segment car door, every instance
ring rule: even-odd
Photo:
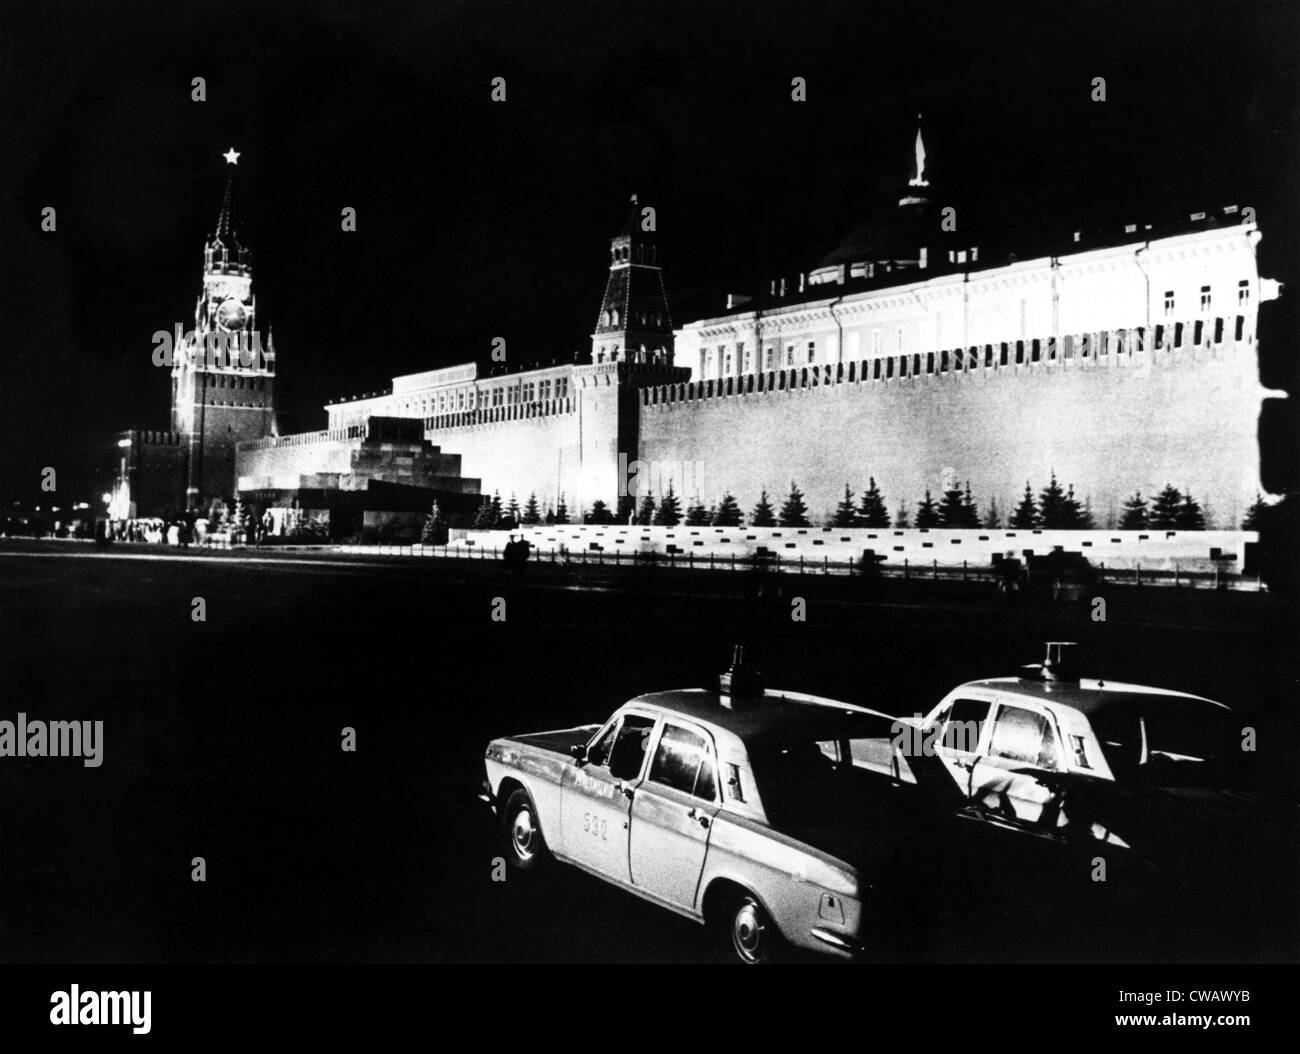
[[[693,909],[707,849],[712,822],[720,807],[716,754],[712,740],[703,730],[667,717],[661,729],[647,776],[637,788],[631,804],[630,874],[634,885],[680,908]]]
[[[933,750],[948,771],[963,796],[970,797],[972,788],[971,777],[985,738],[985,728],[991,705],[989,700],[971,697],[959,697],[949,706],[942,730]]]
[[[1051,774],[1060,771],[1056,732],[1050,718],[1045,712],[1016,704],[1003,702],[998,704],[986,750],[976,762],[972,772],[972,799],[1006,818],[1033,825],[1056,827],[1059,821],[1059,787],[1052,786]],[[1042,779],[1024,769],[1043,773]]]
[[[628,850],[628,817],[634,786],[640,778],[656,717],[643,713],[627,712],[620,715],[605,728],[589,746],[585,760],[579,759],[563,770],[561,782],[561,838],[563,855],[613,880],[627,884],[630,880]]]

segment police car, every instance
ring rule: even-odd
[[[859,954],[885,920],[878,917],[873,886],[899,836],[909,831],[877,770],[889,760],[892,716],[813,695],[768,689],[738,658],[716,691],[685,689],[638,696],[617,709],[602,725],[494,739],[487,747],[484,797],[498,814],[506,857],[514,869],[526,873],[552,856],[680,915],[714,925],[725,950],[743,963],[764,963],[798,949],[848,958]]]
[[[1189,824],[1238,818],[1256,804],[1239,777],[1241,730],[1228,705],[1193,694],[1135,684],[1081,678],[1073,642],[1051,642],[1044,663],[1026,668],[1017,676],[970,681],[952,690],[923,719],[898,721],[892,763],[894,776],[906,782],[922,781],[937,762],[948,775],[950,789],[981,812],[1038,831],[1085,837],[1120,847],[1154,850],[1168,837],[1186,839]]]

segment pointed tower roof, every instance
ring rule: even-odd
[[[211,272],[248,274],[250,267],[250,252],[240,239],[234,189],[235,169],[228,168],[222,200],[213,235],[205,245],[206,269]],[[237,163],[238,154],[233,149],[225,155],[228,164],[232,166]]]
[[[672,322],[654,240],[653,225],[647,230],[644,217],[649,214],[634,193],[620,233],[611,240],[609,274],[593,336],[592,353],[595,361],[671,361],[672,341]]]

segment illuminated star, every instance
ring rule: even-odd
[[[240,154],[232,146],[226,153],[222,155],[229,164],[237,165]]]

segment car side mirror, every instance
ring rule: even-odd
[[[570,753],[579,765],[584,764],[587,760],[587,749],[586,744],[575,744],[570,747]]]

